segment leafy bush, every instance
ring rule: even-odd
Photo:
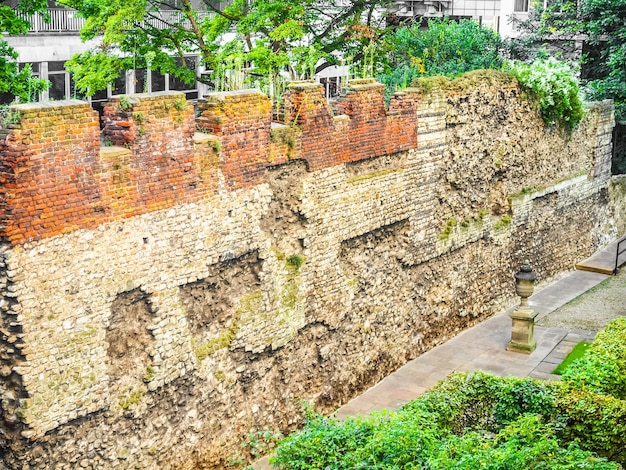
[[[445,470],[450,468],[472,470],[479,468],[496,470],[505,469],[570,469],[574,468],[602,470],[619,469],[619,464],[595,457],[590,452],[580,449],[574,442],[566,446],[561,446],[558,439],[556,426],[552,423],[546,423],[536,414],[523,415],[505,427],[496,435],[471,432],[459,438],[453,437],[442,443],[440,453],[432,458],[428,468]]]
[[[561,440],[563,418],[556,413],[556,401],[562,387],[555,383],[509,377],[503,378],[480,372],[453,375],[424,395],[397,412],[375,414],[367,418],[350,419],[342,423],[318,416],[312,419],[302,431],[293,434],[281,443],[272,462],[279,469],[356,469],[360,468],[417,469],[533,468],[558,469],[574,468],[619,469],[619,465],[594,456],[589,450],[604,449],[603,443],[617,444],[621,443],[619,434],[607,435],[598,442],[580,439],[581,447],[576,443],[578,426],[574,426],[568,435],[569,440]],[[565,410],[582,406],[575,400],[570,403],[563,401],[559,404]],[[571,412],[570,422],[580,424],[583,417]]]
[[[306,426],[303,430],[292,434],[280,443],[273,464],[279,468],[283,467],[295,470],[333,468],[340,469],[349,468],[344,460],[346,455],[354,452],[364,446],[374,432],[376,427],[379,423],[379,417],[373,417],[367,420],[355,419],[349,419],[342,423],[319,416],[314,416],[309,419]]]
[[[592,391],[599,394],[610,395],[620,399],[626,399],[626,318],[622,317],[610,322],[598,335],[583,357],[572,364],[562,375],[563,381],[572,388]]]
[[[440,76],[456,77],[468,71],[480,69],[499,69],[502,65],[501,53],[503,46],[500,37],[493,30],[483,27],[471,20],[463,20],[455,22],[443,17],[443,19],[429,19],[427,30],[421,29],[419,24],[397,29],[389,39],[391,49],[389,63],[385,74],[377,78],[392,92],[399,88],[405,88],[416,78],[426,76]]]
[[[438,424],[459,435],[468,430],[496,432],[520,416],[528,413],[541,415],[547,418],[553,414],[555,408],[556,390],[558,386],[552,383],[525,378],[508,377],[504,378],[478,371],[473,373],[452,375],[418,399],[406,405],[405,410],[418,410],[436,416]]]
[[[590,392],[563,387],[556,402],[558,419],[564,423],[561,433],[561,439],[568,442],[575,442],[582,448],[626,465],[626,401],[611,397]]]
[[[624,382],[626,375],[626,318],[620,318],[610,323],[597,337],[582,359],[578,359],[564,374],[562,382],[540,381],[528,378],[498,377],[482,372],[452,375],[432,389],[397,412],[384,412],[340,422],[319,416],[312,416],[304,429],[289,436],[279,446],[272,462],[279,469],[442,469],[564,469],[581,468],[606,470],[619,468],[626,463],[626,406]]]
[[[505,67],[518,79],[522,86],[529,90],[537,99],[542,117],[547,124],[551,125],[555,124],[567,130],[571,130],[580,122],[584,115],[584,107],[581,97],[578,83],[570,67],[566,64],[551,57],[547,59],[537,59],[530,64],[518,62],[511,62]]]

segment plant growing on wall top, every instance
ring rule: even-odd
[[[379,79],[391,91],[409,86],[414,79],[427,76],[444,76],[453,78],[471,70],[484,69],[500,69],[503,62],[502,56],[503,44],[498,34],[492,30],[481,26],[473,20],[463,20],[458,23],[445,18],[428,20],[428,29],[423,29],[419,23],[398,29],[387,38],[391,50],[387,71]]]
[[[532,10],[525,21],[515,21],[515,26],[523,33],[512,42],[512,53],[515,58],[525,59],[548,46],[553,53],[557,46],[566,46],[565,52],[572,51],[575,39],[585,41],[585,54],[581,57],[582,69],[581,76],[586,95],[592,99],[613,99],[615,104],[615,113],[617,122],[626,122],[626,0],[550,0],[545,9],[541,6]]]
[[[509,62],[504,68],[509,71],[518,79],[522,86],[529,90],[537,100],[543,120],[547,125],[556,125],[570,132],[580,121],[584,115],[584,106],[581,96],[578,82],[574,76],[572,69],[565,63],[551,57],[546,59],[540,58],[529,64],[518,62]]]

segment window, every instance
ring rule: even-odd
[[[514,11],[517,12],[528,12],[529,8],[529,0],[515,0],[514,7]]]

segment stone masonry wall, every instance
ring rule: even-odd
[[[255,92],[220,93],[201,104],[198,120],[180,94],[136,95],[109,103],[104,118],[105,145],[100,148],[93,114],[80,102],[17,106],[23,118],[2,140],[0,299],[0,369],[3,463],[10,468],[223,468],[252,455],[240,443],[259,440],[260,431],[287,432],[301,424],[302,399],[328,413],[410,359],[512,303],[513,275],[522,259],[529,258],[543,281],[569,268],[619,232],[623,191],[609,190],[611,103],[593,104],[584,123],[569,137],[545,127],[515,82],[497,74],[475,74],[456,83],[398,93],[385,111],[381,87],[371,81],[358,81],[333,113],[317,85],[295,84],[286,95],[286,122],[272,124],[268,98]],[[34,119],[62,130],[75,126],[60,146],[49,148]],[[21,209],[69,188],[66,213],[63,203],[40,213]],[[64,167],[91,178],[64,177]]]

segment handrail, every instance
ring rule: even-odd
[[[626,253],[626,236],[625,236],[620,240],[618,242],[616,248],[615,266],[613,272],[614,275],[617,275],[619,271],[619,256],[624,253]],[[622,244],[624,245],[622,248]]]
[[[19,16],[28,21],[31,25],[28,33],[63,32],[67,32],[78,33],[84,24],[86,19],[76,16],[76,11],[72,9],[48,9],[46,14],[36,13],[31,15],[19,14]]]
[[[50,33],[54,32],[73,33],[79,33],[85,23],[85,19],[77,14],[76,10],[70,9],[48,9],[46,14],[36,13],[31,15],[19,14],[24,19],[30,22],[30,26],[29,33]],[[145,23],[160,29],[165,29],[172,23],[182,23],[182,26],[189,27],[191,23],[177,10],[160,10],[155,12],[151,12],[151,16],[146,16]],[[199,11],[199,20],[201,21],[207,16],[212,14],[207,11]]]

